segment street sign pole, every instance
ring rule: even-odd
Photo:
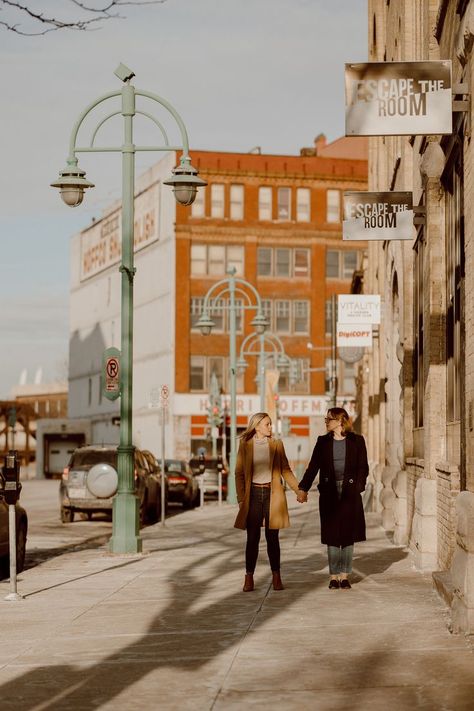
[[[165,465],[165,429],[169,398],[169,389],[167,385],[162,385],[160,393],[161,430],[161,522],[164,527],[165,525],[165,488],[166,484]]]

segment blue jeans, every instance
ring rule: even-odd
[[[339,546],[328,546],[327,545],[329,568],[330,575],[337,575],[342,573],[347,574],[352,572],[353,545],[343,547]]]

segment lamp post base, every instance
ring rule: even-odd
[[[113,534],[109,544],[109,549],[112,554],[134,554],[142,552],[142,540],[139,535],[139,501],[135,493],[117,493],[113,503]]]

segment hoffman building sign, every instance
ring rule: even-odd
[[[345,65],[346,136],[416,135],[437,134],[452,134],[452,103],[451,60],[420,62],[388,62]]]
[[[346,192],[344,196],[343,240],[411,240],[413,236],[413,219],[412,192],[391,192],[387,193],[369,192]]]

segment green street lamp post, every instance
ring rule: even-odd
[[[235,268],[228,272],[228,277],[219,281],[210,288],[204,298],[202,314],[197,324],[203,335],[209,335],[215,325],[211,318],[212,311],[219,310],[228,310],[230,323],[229,336],[230,382],[230,473],[228,481],[227,502],[232,504],[236,503],[235,472],[237,453],[237,416],[236,409],[237,405],[236,390],[237,366],[236,350],[237,326],[237,310],[256,309],[257,313],[251,323],[258,333],[263,333],[268,324],[263,312],[261,298],[253,285],[241,278],[235,276],[236,272]],[[228,296],[228,305],[221,306],[219,301]],[[246,303],[239,305],[236,300],[236,295],[243,298]],[[256,304],[252,302],[249,292],[255,297]]]
[[[81,204],[85,189],[95,186],[85,178],[85,173],[78,165],[77,152],[117,152],[122,154],[122,213],[121,302],[120,443],[118,449],[118,489],[113,504],[113,532],[110,544],[111,553],[130,554],[141,552],[142,543],[139,533],[139,504],[134,485],[134,447],[132,443],[132,382],[133,360],[133,284],[135,272],[133,247],[135,155],[137,151],[161,151],[182,150],[181,164],[172,171],[172,176],[163,183],[172,186],[176,201],[184,205],[189,205],[194,201],[197,188],[207,183],[197,176],[197,170],[190,164],[188,138],[183,121],[174,108],[164,99],[153,93],[137,89],[130,82],[135,73],[121,63],[114,73],[124,83],[122,89],[107,93],[94,101],[81,113],[72,130],[67,165],[59,174],[59,179],[50,185],[60,189],[61,198],[68,206],[75,207]],[[152,114],[136,109],[136,96],[147,98],[163,107],[171,114],[179,128],[182,143],[178,146],[170,145],[167,134],[160,122]],[[76,143],[79,130],[85,119],[99,104],[121,96],[121,108],[109,114],[96,125],[89,146],[78,147]],[[133,143],[133,121],[136,114],[140,114],[151,120],[160,129],[165,145],[139,146]],[[121,114],[123,118],[124,132],[123,144],[119,146],[95,146],[94,142],[98,131],[108,119]]]

